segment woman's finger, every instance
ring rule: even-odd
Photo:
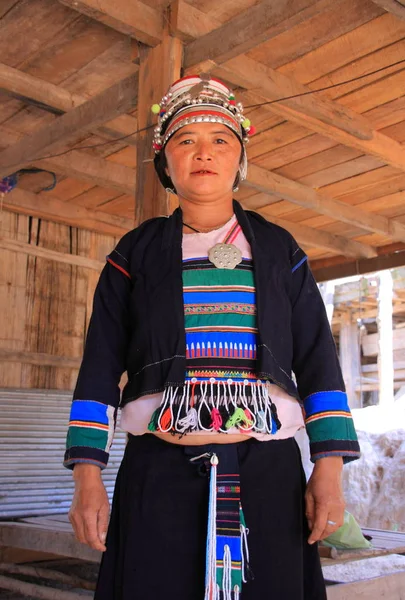
[[[312,544],[319,541],[320,537],[325,529],[326,524],[329,512],[327,505],[323,504],[315,504],[315,514],[314,525],[312,529],[311,533],[308,539],[308,543]]]
[[[90,547],[101,552],[105,551],[105,546],[100,540],[98,534],[97,524],[98,518],[98,511],[90,510],[84,512],[84,530],[85,534],[86,542]]]
[[[109,503],[107,500],[102,506],[98,514],[97,530],[100,543],[104,546],[104,552],[106,548],[105,544],[107,532],[109,516]]]
[[[336,514],[330,513],[328,516],[324,530],[320,536],[320,540],[324,539],[339,529],[343,525],[344,519],[340,514]]]
[[[78,541],[82,543],[86,543],[83,520],[77,510],[73,506],[69,512],[68,516],[73,528],[75,536]]]
[[[312,532],[315,516],[315,504],[314,499],[311,493],[307,492],[305,496],[306,512],[305,512],[308,523],[309,528]]]

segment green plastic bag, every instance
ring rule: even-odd
[[[371,548],[372,544],[363,536],[361,529],[359,525],[352,514],[345,510],[344,520],[344,524],[332,534],[323,540],[322,543],[327,546],[344,549],[350,549]]]

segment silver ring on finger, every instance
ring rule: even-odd
[[[336,522],[331,520],[327,520],[327,524],[332,525],[330,526],[335,526],[337,523]]]

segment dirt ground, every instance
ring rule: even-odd
[[[93,563],[88,563],[84,561],[79,561],[72,559],[66,559],[64,560],[57,560],[25,563],[25,566],[29,566],[43,568],[59,572],[78,577],[94,584],[96,583],[98,571],[98,565]],[[68,585],[55,582],[45,578],[12,575],[2,572],[3,575],[17,579],[43,586],[50,586],[55,589],[58,589],[80,593],[80,589]],[[19,593],[10,591],[0,588],[0,600],[38,600],[33,596],[23,595]],[[83,598],[87,600],[93,596],[89,591],[83,592]]]

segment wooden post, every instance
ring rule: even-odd
[[[378,361],[379,383],[379,403],[386,405],[392,404],[394,400],[394,377],[393,354],[393,320],[392,316],[393,312],[393,285],[392,276],[390,270],[386,270],[379,273],[378,306],[377,322],[378,328]]]
[[[147,127],[151,127],[138,135],[137,156],[137,170],[135,208],[135,224],[137,225],[149,218],[169,214],[169,196],[160,184],[153,165],[154,152],[152,148],[153,130],[157,122],[156,116],[151,113],[151,105],[159,103],[171,83],[180,77],[182,58],[182,45],[181,40],[171,37],[166,30],[162,42],[152,50],[140,45],[139,52],[140,65],[139,76],[138,103],[138,126],[140,130]]]
[[[358,334],[358,328],[357,324],[354,320],[351,312],[344,314],[341,319],[340,340],[340,360],[349,402],[350,408],[361,408],[362,405],[360,395],[355,389],[360,379],[360,352]]]

